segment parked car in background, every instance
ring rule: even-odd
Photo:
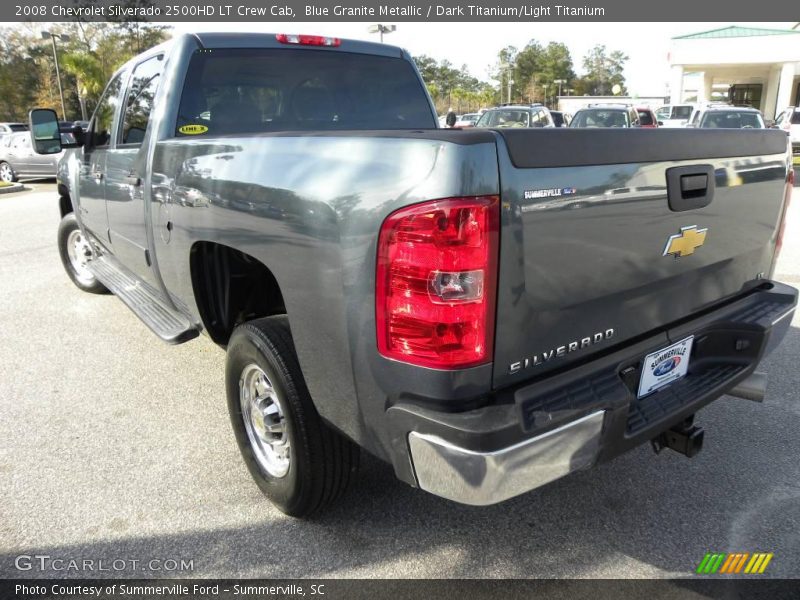
[[[785,130],[790,137],[792,146],[792,151],[794,158],[794,164],[800,164],[800,107],[789,107],[776,116],[774,128]]]
[[[465,128],[474,127],[481,115],[478,113],[468,113],[457,117],[455,127],[461,128]]]
[[[27,131],[28,127],[25,123],[0,123],[0,140],[13,133]]]
[[[483,114],[474,127],[485,128],[553,128],[555,124],[550,112],[546,107],[539,105],[509,105],[490,109]]]
[[[560,111],[552,111],[551,109],[550,113],[554,121],[555,127],[568,127],[572,117],[569,113],[567,113]]]
[[[658,126],[657,119],[654,112],[650,108],[646,107],[637,107],[636,110],[638,114],[640,122],[640,126],[644,128],[657,128]]]
[[[658,125],[662,127],[684,127],[689,121],[697,104],[689,103],[684,104],[666,105],[656,110],[656,116]]]
[[[8,134],[0,139],[0,181],[8,183],[16,181],[20,178],[50,178],[56,176],[58,162],[63,155],[63,151],[59,153],[47,155],[37,154],[32,147],[30,135],[26,127],[24,131]],[[61,130],[61,144],[70,144],[76,142],[72,132]]]
[[[708,129],[743,129],[747,128],[760,129],[766,128],[761,112],[756,109],[748,107],[722,106],[710,106],[702,111],[698,118],[696,123],[691,123],[687,126]]]
[[[629,105],[621,104],[596,104],[581,108],[576,112],[571,121],[569,127],[572,128],[621,128],[640,127],[640,122],[639,115],[636,109]]]

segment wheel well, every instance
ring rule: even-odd
[[[69,195],[66,193],[62,193],[60,189],[59,190],[60,195],[59,198],[59,205],[60,213],[62,218],[68,214],[74,211]],[[61,187],[59,184],[59,189]]]
[[[214,342],[225,345],[236,326],[252,319],[286,313],[285,304],[277,281],[271,271],[260,261],[242,252],[221,244],[210,242],[198,242],[192,248],[190,256],[191,273],[194,293],[205,328]]]

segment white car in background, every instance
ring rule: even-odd
[[[705,129],[765,129],[765,124],[763,118],[759,110],[751,107],[747,107],[724,105],[715,105],[706,108],[700,112],[696,124],[694,121],[687,126]]]
[[[693,103],[685,103],[683,104],[665,105],[656,110],[656,116],[659,127],[665,127],[669,128],[684,127],[689,121],[697,105]]]
[[[468,113],[462,115],[458,117],[454,127],[461,128],[465,128],[474,127],[477,122],[480,118],[482,114],[476,113]]]
[[[774,127],[786,131],[790,137],[792,146],[792,151],[794,159],[794,164],[800,164],[800,107],[788,107],[776,117]]]

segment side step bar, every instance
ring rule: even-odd
[[[112,258],[107,256],[99,256],[90,261],[87,266],[99,281],[118,297],[135,313],[137,317],[165,342],[175,344],[186,342],[198,336],[198,328],[184,315],[163,301],[149,285],[129,273]]]

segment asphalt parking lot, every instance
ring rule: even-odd
[[[800,577],[800,315],[796,316],[783,346],[762,365],[771,378],[765,404],[725,397],[700,412],[696,421],[706,429],[705,449],[693,460],[668,451],[658,456],[644,446],[596,469],[579,473],[495,507],[471,508],[439,499],[397,481],[389,467],[364,455],[360,480],[334,510],[311,521],[298,521],[280,514],[262,497],[239,458],[228,421],[223,390],[223,351],[204,338],[179,346],[163,345],[117,298],[80,293],[64,275],[55,244],[58,211],[53,183],[34,183],[32,191],[0,196],[0,415],[0,577],[89,576],[312,577],[594,577],[689,577],[706,552],[774,552],[766,577]],[[777,278],[800,286],[800,192],[796,190]],[[19,562],[19,556],[45,555],[57,559],[125,564],[121,570],[53,570],[56,563]],[[168,571],[171,561],[191,561],[192,570]]]

